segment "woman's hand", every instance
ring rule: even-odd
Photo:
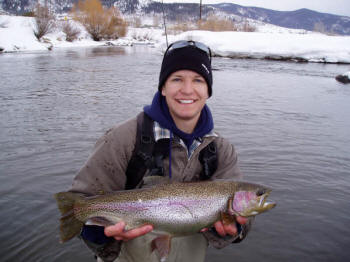
[[[125,230],[125,226],[126,226],[125,222],[122,221],[114,225],[106,227],[104,230],[104,234],[108,237],[113,237],[117,240],[122,241],[127,241],[146,234],[152,231],[154,226],[150,225],[145,225],[129,230]]]
[[[215,223],[214,224],[215,229],[219,235],[223,237],[227,235],[231,235],[233,236],[237,234],[237,228],[235,223],[233,223],[225,225],[223,222],[223,221],[220,220]],[[247,218],[239,216],[238,217],[237,215],[236,220],[239,224],[244,225],[248,220]],[[204,232],[208,230],[208,228],[205,228],[200,231],[203,232]]]

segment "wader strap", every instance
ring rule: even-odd
[[[200,179],[202,180],[206,180],[210,179],[215,172],[217,168],[217,150],[215,142],[213,141],[204,148],[201,151],[199,155],[199,161],[201,162],[203,169],[200,175]]]
[[[164,176],[164,174],[163,159],[166,158],[169,154],[169,145],[170,139],[165,138],[167,139],[162,139],[158,140],[155,144],[153,155],[153,164],[151,168],[150,169],[150,176]]]
[[[127,179],[126,182],[125,189],[132,189],[136,187],[142,179],[144,175],[148,168],[152,166],[152,156],[154,144],[153,125],[153,121],[145,114],[142,111],[137,117],[137,130],[135,147],[133,152],[126,171],[126,175]]]

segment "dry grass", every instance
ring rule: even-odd
[[[179,21],[169,28],[170,33],[177,34],[185,31],[194,30],[202,30],[218,32],[223,31],[236,31],[251,32],[255,32],[256,30],[255,26],[251,25],[247,20],[242,21],[238,23],[230,19],[224,18],[219,17],[215,15],[211,15],[204,19],[200,20],[196,23],[190,22],[179,22]]]
[[[196,29],[196,26],[194,24],[188,23],[184,23],[178,22],[168,28],[169,33],[172,34],[178,34],[182,32],[188,31]]]
[[[215,31],[213,32],[222,31],[237,31],[237,28],[232,20],[224,19],[225,18],[220,18],[214,15],[212,15],[207,18],[208,19],[198,21],[197,24],[197,28],[200,30]]]
[[[252,25],[251,25],[246,19],[241,26],[241,29],[240,27],[239,31],[248,32],[254,32],[256,31],[256,27]]]

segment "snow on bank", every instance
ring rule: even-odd
[[[20,17],[0,16],[0,47],[4,49],[4,51],[16,51],[39,50],[47,50],[47,47],[43,44],[37,41],[32,28],[34,28],[33,19],[29,19],[25,17]]]
[[[314,62],[341,63],[350,63],[350,37],[338,36],[329,36],[317,33],[299,34],[284,33],[238,32],[217,32],[195,31],[189,31],[171,38],[171,41],[183,39],[192,39],[196,41],[200,41],[210,46],[215,55],[219,56],[237,58],[249,58],[285,60],[307,61]]]
[[[202,42],[210,46],[214,54],[218,56],[237,58],[252,58],[265,59],[288,60],[335,63],[350,63],[350,36],[329,36],[317,33],[313,33],[297,30],[282,30],[278,28],[271,27],[267,30],[263,29],[258,32],[223,32],[191,31],[175,35],[168,36],[170,42],[182,39],[190,39]],[[46,50],[50,47],[54,48],[105,45],[107,42],[94,42],[83,29],[78,40],[72,43],[65,41],[65,34],[60,31],[49,34],[45,37],[45,43],[39,42],[35,37],[33,33],[34,23],[33,18],[9,16],[3,15],[0,18],[0,46],[5,52]],[[164,51],[166,47],[165,38],[161,29],[134,29],[130,28],[127,37],[114,41],[109,41],[112,45],[129,45],[142,42],[147,44],[152,43],[157,47]]]

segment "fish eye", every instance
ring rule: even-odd
[[[264,189],[259,189],[256,193],[257,196],[261,196],[265,194],[266,192],[266,190]]]

